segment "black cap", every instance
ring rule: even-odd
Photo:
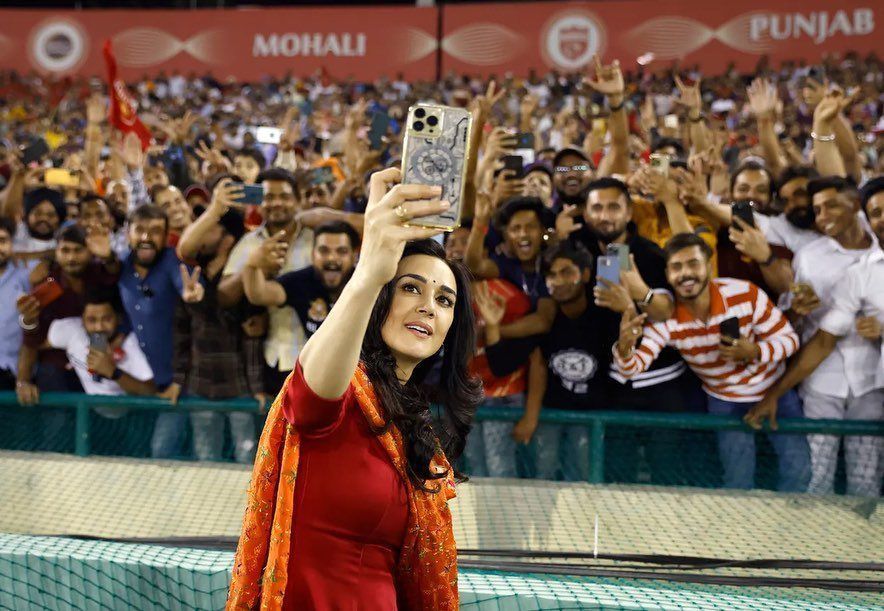
[[[567,147],[559,150],[555,155],[553,159],[553,167],[559,166],[561,158],[567,155],[571,155],[579,157],[588,162],[590,168],[594,168],[592,161],[587,154],[583,150],[571,147]]]

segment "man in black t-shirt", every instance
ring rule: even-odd
[[[557,311],[549,334],[514,340],[500,340],[499,304],[485,292],[477,292],[477,302],[485,320],[486,352],[492,373],[502,376],[525,361],[526,355],[539,345],[546,366],[542,378],[529,383],[524,419],[536,427],[533,438],[536,453],[536,477],[543,479],[556,479],[559,471],[567,481],[587,480],[589,473],[588,453],[589,435],[588,427],[547,424],[537,426],[541,408],[578,410],[607,409],[609,402],[611,347],[619,329],[619,315],[595,304],[590,290],[592,257],[585,249],[564,242],[550,250],[545,257],[545,281],[557,306]],[[560,464],[560,450],[564,457]]]
[[[351,225],[342,221],[334,221],[320,225],[315,229],[311,266],[281,275],[274,280],[267,280],[261,270],[264,263],[271,263],[274,258],[284,257],[286,247],[274,248],[272,244],[255,250],[250,257],[243,274],[243,283],[246,296],[252,304],[263,306],[290,306],[295,310],[308,338],[317,330],[328,314],[350,277],[355,266],[360,242],[359,235]]]

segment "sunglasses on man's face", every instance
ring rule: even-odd
[[[587,171],[591,168],[586,164],[575,164],[577,165],[565,166],[556,166],[554,170],[558,173],[581,172]]]

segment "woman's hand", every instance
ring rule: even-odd
[[[406,243],[410,241],[430,238],[441,233],[442,230],[408,225],[408,221],[420,217],[438,214],[448,209],[450,205],[447,201],[440,201],[441,187],[412,184],[401,184],[401,171],[395,168],[390,168],[372,174],[367,207],[365,214],[364,237],[356,272],[363,279],[379,287],[393,279]]]

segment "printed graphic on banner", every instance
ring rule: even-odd
[[[36,70],[61,76],[76,73],[92,75],[104,73],[100,40],[112,40],[121,78],[134,78],[161,70],[204,73],[210,70],[216,78],[252,80],[292,73],[303,77],[323,70],[333,78],[371,80],[383,76],[394,78],[400,73],[407,79],[431,79],[436,76],[437,28],[438,11],[433,8],[397,7],[348,8],[344,11],[337,8],[228,10],[155,10],[58,12],[47,20],[45,11],[3,10],[3,32],[0,36],[0,69]]]
[[[656,62],[687,61],[709,71],[721,70],[733,62],[738,69],[751,69],[762,55],[767,55],[773,63],[799,58],[811,60],[833,53],[878,51],[880,35],[876,36],[876,23],[884,19],[884,5],[863,0],[843,0],[834,5],[828,0],[803,0],[799,7],[785,0],[743,0],[738,3],[712,3],[701,0],[671,0],[645,1],[624,0],[616,2],[575,3],[567,2],[496,4],[493,11],[482,5],[464,4],[444,6],[443,71],[494,73],[510,72],[524,76],[531,70],[555,69],[567,72],[585,70],[597,52],[607,61],[617,57],[626,66],[633,62],[653,69]],[[452,38],[480,27],[489,34],[482,43],[453,46],[447,42]],[[515,32],[508,49],[500,48],[505,41],[496,32]]]
[[[557,13],[547,23],[541,35],[541,49],[548,66],[569,71],[580,70],[590,62],[595,54],[604,52],[604,30],[600,23],[591,13],[584,11],[570,11],[563,13]]]
[[[52,19],[39,24],[33,29],[28,45],[29,55],[36,68],[51,72],[68,72],[76,70],[87,57],[89,50],[89,40],[85,32],[76,21],[64,19]]]

